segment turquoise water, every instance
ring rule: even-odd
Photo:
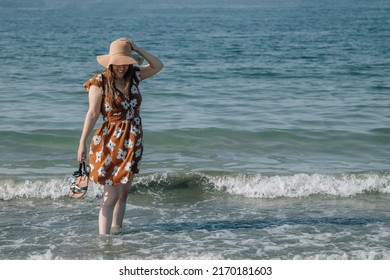
[[[390,3],[380,0],[310,1],[306,0],[280,1],[156,1],[82,1],[0,1],[0,59],[3,69],[0,79],[0,198],[1,211],[0,259],[305,259],[390,259],[389,191],[390,87],[388,76],[390,68]],[[145,134],[145,149],[141,170],[129,197],[125,228],[121,234],[103,239],[97,236],[97,216],[102,192],[100,186],[91,186],[85,199],[77,202],[66,198],[73,171],[77,168],[76,153],[88,102],[82,84],[101,69],[94,56],[107,52],[109,42],[119,37],[128,37],[161,59],[166,66],[160,74],[142,83],[143,105],[141,112]],[[81,246],[74,238],[85,239]]]

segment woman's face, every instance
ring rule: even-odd
[[[115,75],[115,77],[120,79],[124,77],[125,74],[129,68],[129,65],[112,65],[112,68]]]

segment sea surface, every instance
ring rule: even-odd
[[[0,197],[0,259],[28,260],[34,259],[285,259],[390,259],[390,1],[384,0],[183,0],[113,1],[0,0]],[[143,120],[145,148],[140,174],[136,176],[128,201],[123,231],[103,238],[98,235],[97,218],[102,196],[102,186],[90,185],[87,195],[78,201],[67,197],[73,173],[78,167],[76,160],[78,144],[88,103],[82,83],[103,70],[94,57],[107,53],[110,42],[118,37],[127,37],[162,60],[165,66],[162,72],[141,84],[143,99],[141,114]]]

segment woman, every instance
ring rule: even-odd
[[[163,67],[162,61],[139,47],[131,41],[125,38],[121,38],[111,43],[109,54],[97,56],[97,62],[107,69],[103,73],[97,74],[84,84],[89,97],[89,109],[86,115],[78,150],[78,161],[82,162],[86,160],[87,147],[86,142],[92,131],[101,113],[103,117],[103,123],[96,131],[92,139],[89,152],[90,178],[93,182],[104,185],[104,193],[99,216],[99,234],[104,235],[109,234],[111,230],[121,228],[125,212],[127,197],[135,174],[139,173],[139,163],[143,154],[142,124],[140,116],[140,107],[142,99],[139,89],[139,82],[158,73]],[[148,64],[144,66],[136,66],[137,61],[131,55],[132,51],[138,53]]]

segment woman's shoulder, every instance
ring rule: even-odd
[[[104,73],[105,72],[100,72],[102,73],[97,73],[92,76],[86,83],[90,82],[101,83],[102,83],[104,78],[105,78]]]
[[[85,89],[88,93],[91,86],[96,86],[102,89],[103,91],[103,82],[105,77],[103,71],[102,73],[98,73],[93,76],[87,81],[84,84]]]

